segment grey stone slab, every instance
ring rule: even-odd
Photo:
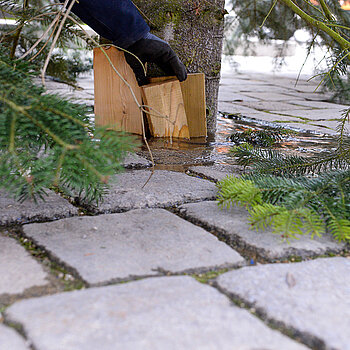
[[[260,92],[266,93],[264,92],[287,92],[291,90],[289,89],[285,89],[281,87],[268,84],[269,83],[255,84],[246,84],[245,82],[239,83],[241,82],[234,82],[236,83],[229,85],[220,87],[226,91],[230,91],[236,93],[242,93],[247,92],[251,93]]]
[[[250,111],[246,110],[245,109],[243,113],[240,113],[244,116],[249,118],[267,122],[272,123],[278,123],[282,121],[288,122],[293,121],[299,122],[301,120],[296,117],[287,115],[282,115],[283,111],[277,113],[258,111],[260,110],[251,109]]]
[[[122,163],[123,167],[127,169],[137,169],[150,167],[152,166],[152,162],[140,156],[135,153],[131,153],[129,152],[124,159]]]
[[[245,102],[245,101],[241,104],[247,107],[265,111],[276,111],[295,110],[296,108],[301,109],[305,109],[305,106],[296,106],[297,101],[293,102],[295,104],[283,102],[275,101],[267,101],[249,102]],[[306,101],[302,101],[300,102],[304,102]],[[311,106],[310,109],[312,108]]]
[[[251,77],[250,77],[246,79],[242,79],[235,77],[231,78],[227,78],[223,77],[222,79],[221,77],[220,84],[223,85],[228,86],[236,88],[237,87],[244,87],[265,86],[270,84],[271,83],[255,79]]]
[[[0,191],[0,225],[16,224],[40,221],[52,220],[67,217],[78,214],[78,209],[73,206],[65,199],[51,191],[47,191],[48,195],[45,199],[45,201],[40,201],[36,203],[31,200],[26,200],[23,202],[19,202],[14,199],[7,193],[3,191]]]
[[[323,120],[336,119],[340,118],[342,113],[342,109],[337,109],[333,108],[335,109],[308,109],[302,110],[298,109],[294,110],[286,110],[282,113],[279,111],[271,111],[271,113],[279,113],[295,117],[299,117],[312,120]]]
[[[273,112],[275,113],[269,112],[265,112],[257,111],[255,112],[251,112],[249,115],[250,118],[252,118],[268,122],[277,123],[283,122],[288,123],[286,124],[290,123],[299,122],[297,123],[303,122],[303,119],[296,117],[297,116],[286,115],[280,114],[284,112]]]
[[[0,324],[0,349],[3,350],[30,350],[30,349],[27,343],[15,330]]]
[[[206,202],[184,205],[180,207],[182,215],[194,222],[202,224],[205,227],[218,233],[226,239],[230,244],[252,252],[265,259],[271,261],[297,256],[304,258],[321,255],[330,252],[337,253],[341,251],[345,248],[345,244],[338,243],[328,236],[312,239],[308,236],[301,236],[299,240],[291,240],[290,243],[283,242],[280,236],[271,232],[270,230],[257,232],[256,230],[252,230],[248,220],[248,213],[244,208],[238,207],[231,208],[230,210],[221,210],[216,202]]]
[[[104,202],[98,205],[88,205],[89,209],[96,213],[106,213],[119,212],[132,209],[159,207],[170,207],[189,202],[193,202],[212,199],[216,197],[217,190],[214,184],[208,181],[191,177],[183,173],[174,172],[163,170],[156,170],[147,185],[143,187],[152,173],[147,170],[137,170],[116,175],[113,180],[114,182],[109,192],[104,198]]]
[[[127,280],[135,276],[144,276],[159,275],[166,271],[173,273],[195,270],[206,270],[218,267],[243,265],[244,260],[239,254],[211,234],[200,228],[163,209],[143,209],[124,213],[103,215],[96,217],[77,217],[49,223],[25,225],[23,229],[25,234],[62,262],[74,268],[85,281],[92,285],[105,284],[111,281]]]
[[[247,114],[251,113],[256,112],[253,108],[249,108],[240,104],[240,103],[220,102],[218,104],[218,110],[223,113],[242,114]]]
[[[265,314],[268,319],[283,323],[286,327],[294,329],[308,342],[318,349],[350,350],[350,260],[346,258],[329,258],[292,264],[276,264],[245,268],[219,276],[217,281],[221,288],[229,293],[239,297]]]
[[[219,91],[218,100],[221,101],[225,102],[242,101],[251,102],[258,101],[258,100],[238,93],[231,90],[232,89],[227,89],[221,88]]]
[[[308,85],[302,84],[298,84],[295,86],[295,90],[302,93],[314,93],[317,88],[317,85]]]
[[[247,107],[239,103],[238,103],[219,102],[218,106],[218,110],[222,113],[226,113],[242,115],[247,117],[260,119],[263,120],[265,116],[266,112],[262,112],[257,110],[256,109]]]
[[[192,174],[208,179],[215,182],[223,180],[223,179],[229,175],[238,176],[243,173],[244,169],[244,167],[236,165],[214,164],[216,165],[210,166],[194,166],[189,168],[188,171]]]
[[[324,135],[336,135],[337,133],[335,127],[336,127],[336,123],[334,123],[334,128],[324,125],[322,125],[322,122],[318,122],[300,123],[296,120],[292,120],[288,122],[278,123],[282,126],[285,125],[289,127],[292,127],[301,131],[306,132],[310,131],[311,132]]]
[[[26,289],[37,286],[43,286],[49,283],[46,279],[47,275],[40,264],[35,261],[25,249],[18,243],[14,239],[0,235],[0,294],[22,294]]]
[[[139,350],[230,350],[234,349],[247,350],[267,349],[272,350],[307,350],[305,346],[296,342],[274,330],[270,329],[261,321],[246,311],[234,306],[226,297],[210,286],[201,284],[189,276],[153,278],[121,285],[97,288],[61,294],[18,302],[6,310],[6,318],[22,324],[27,335],[37,350]]]
[[[246,92],[248,93],[242,93],[245,95],[256,98],[261,100],[268,101],[290,101],[290,97],[289,95],[280,93],[273,92],[269,93],[267,89],[267,92],[258,92],[252,93]],[[295,99],[297,100],[298,98],[296,97]]]
[[[327,102],[332,98],[332,94],[328,93],[319,92],[311,93],[293,92],[289,92],[285,94],[292,96],[296,99],[301,99],[313,101],[322,101]]]
[[[327,121],[320,121],[310,122],[309,124],[315,125],[320,127],[321,128],[325,128],[329,129],[333,132],[335,133],[337,132],[336,129],[340,122],[340,120],[329,120]],[[350,125],[350,124],[348,124],[348,130]]]
[[[328,102],[316,101],[303,101],[299,100],[297,101],[291,101],[290,103],[294,105],[303,106],[310,108],[325,109],[334,109],[341,110],[349,108],[349,106],[333,103]]]
[[[301,79],[298,80],[297,77],[293,78],[284,77],[280,75],[276,74],[273,78],[270,74],[265,76],[265,81],[276,86],[281,87],[296,89],[301,89],[305,86],[310,87],[314,89],[316,89],[318,82],[312,81],[308,81]]]

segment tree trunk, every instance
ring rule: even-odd
[[[220,76],[224,21],[224,16],[225,12],[224,7],[225,0],[134,0],[134,2],[150,25],[152,33],[167,41],[176,52],[190,73],[205,72],[206,78],[207,121],[208,135],[211,138],[215,135],[218,93]],[[155,75],[155,68],[151,66],[150,75]]]

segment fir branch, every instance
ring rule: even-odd
[[[339,241],[350,242],[350,170],[325,173],[315,178],[301,177],[289,178],[267,175],[248,175],[241,178],[229,177],[218,183],[219,190],[218,203],[221,208],[229,208],[235,205],[247,206],[250,216],[252,227],[265,230],[267,227],[271,227],[274,233],[279,234],[285,239],[294,238],[303,234],[311,234],[311,237],[322,235],[326,229]]]
[[[52,94],[47,94],[43,88],[34,85],[31,79],[31,73],[32,67],[23,61],[10,61],[6,56],[1,54],[0,50],[0,185],[21,200],[32,197],[36,200],[44,197],[47,189],[53,186],[66,193],[79,193],[88,200],[100,201],[108,188],[108,177],[122,169],[120,162],[126,152],[133,149],[133,140],[122,133],[112,132],[104,128],[95,129],[88,123],[89,117],[85,114],[86,107],[70,102]],[[96,138],[90,137],[92,132]]]

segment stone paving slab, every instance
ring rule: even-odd
[[[306,106],[297,106],[296,104],[286,103],[288,102],[270,101],[269,101],[247,102],[243,101],[241,104],[247,107],[252,108],[259,110],[268,111],[274,110],[274,111],[278,110],[279,112],[281,111],[290,110],[301,109],[305,109]],[[300,101],[303,102],[305,101]]]
[[[229,87],[242,87],[246,86],[250,87],[259,86],[263,86],[272,85],[268,82],[266,82],[262,80],[258,80],[251,76],[247,76],[247,77],[243,79],[237,78],[236,74],[234,77],[226,76],[228,77],[222,77],[220,81],[221,86],[222,85],[229,85]]]
[[[202,177],[215,182],[221,181],[229,175],[236,176],[234,175],[240,176],[244,170],[244,166],[234,165],[216,164],[212,166],[193,166],[188,169],[189,173]]]
[[[294,116],[281,114],[284,112],[279,112],[280,114],[277,113],[277,112],[271,113],[273,112],[265,112],[257,111],[249,114],[248,117],[257,119],[262,120],[266,122],[276,123],[285,122],[286,124],[291,123],[298,122],[302,122],[304,121],[300,118]]]
[[[150,278],[145,280],[114,286],[95,288],[23,301],[15,304],[6,310],[6,319],[20,323],[37,350],[142,350],[239,350],[307,350],[305,346],[296,342],[274,330],[270,329],[261,321],[246,311],[235,306],[226,297],[210,286],[201,284],[190,277],[172,277]]]
[[[318,101],[329,102],[329,101],[332,97],[332,94],[330,93],[317,93],[319,92],[313,93],[293,92],[288,92],[287,95],[295,97],[294,98],[294,100],[298,99],[314,101]]]
[[[151,175],[151,171],[145,170],[138,170],[127,172],[117,175],[112,179],[113,183],[109,192],[104,198],[104,202],[98,205],[86,205],[93,213],[108,213],[119,212],[133,209],[163,207],[172,207],[181,204],[191,202],[214,199],[217,192],[216,186],[212,183],[208,181],[192,177],[182,173],[163,170],[156,170],[146,186],[142,188]]]
[[[0,324],[0,349],[3,350],[30,350],[30,349],[27,343],[15,330]]]
[[[283,323],[286,327],[295,329],[306,340],[317,349],[327,349],[350,350],[350,258],[329,258],[291,264],[276,264],[245,268],[222,275],[216,280],[221,289],[244,300],[257,309],[269,319],[274,321]]]
[[[309,108],[328,109],[338,109],[340,110],[349,108],[349,106],[333,103],[328,102],[316,101],[290,101],[291,104],[300,106],[304,106]]]
[[[76,270],[83,279],[91,285],[104,284],[114,281],[127,280],[134,277],[158,275],[168,272],[175,273],[196,270],[201,271],[230,266],[240,266],[244,264],[244,259],[234,250],[203,229],[196,226],[163,209],[143,209],[124,213],[103,215],[95,217],[81,217],[66,219],[49,223],[24,225],[23,232],[60,261]]]
[[[0,294],[22,294],[26,289],[37,286],[43,286],[49,283],[46,279],[47,275],[42,268],[19,243],[17,243],[14,239],[0,235]]]
[[[246,84],[245,82],[240,84],[240,83],[235,82],[229,86],[222,86],[220,85],[219,91],[225,91],[223,92],[230,91],[236,93],[242,94],[243,93],[250,93],[254,94],[256,92],[262,93],[268,92],[272,93],[270,92],[285,93],[290,91],[294,91],[289,89],[284,89],[284,88],[272,85],[266,84]],[[256,100],[256,98],[250,97],[251,98],[255,100]]]
[[[127,169],[138,169],[150,167],[152,166],[152,162],[140,156],[135,153],[132,153],[128,152],[122,163],[123,167]]]
[[[243,208],[239,207],[235,207],[228,210],[221,210],[218,206],[216,201],[204,202],[184,205],[179,208],[182,215],[193,222],[202,224],[205,228],[215,231],[225,238],[230,244],[251,252],[266,260],[271,261],[288,258],[296,256],[303,258],[322,255],[328,252],[338,253],[345,248],[345,244],[341,244],[336,242],[328,236],[312,239],[307,236],[301,236],[299,240],[292,240],[288,243],[282,241],[280,236],[272,233],[270,230],[258,232],[250,229],[250,225],[247,219],[248,215],[247,211]]]
[[[338,109],[334,108],[336,109],[316,109],[294,110],[288,110],[283,111],[283,113],[280,111],[271,111],[271,113],[278,113],[292,116],[305,118],[316,121],[321,120],[326,120],[340,118],[342,113],[341,111],[342,109]]]
[[[256,110],[257,109],[246,107],[239,103],[219,102],[218,106],[218,110],[223,113],[238,114],[240,114],[246,117],[255,118],[257,118],[263,120],[268,113]],[[276,114],[270,114],[276,118]]]
[[[235,91],[234,91],[227,89],[220,89],[219,91],[218,100],[221,101],[226,102],[241,101],[252,102],[257,101],[259,100],[250,97],[239,94]]]
[[[287,101],[291,98],[286,94],[285,94],[273,92],[272,93],[268,92],[268,88],[266,92],[245,93],[242,94],[259,99],[265,101]],[[295,100],[299,99],[296,96]]]
[[[337,134],[336,127],[337,123],[331,122],[323,123],[327,125],[322,125],[322,122],[316,122],[310,123],[312,122],[306,123],[299,123],[295,120],[290,120],[292,121],[281,123],[280,124],[280,125],[284,125],[299,129],[305,132],[307,131],[310,132],[314,132],[318,134],[322,134],[335,135]],[[333,129],[329,127],[329,123],[335,127]]]
[[[65,199],[51,191],[47,191],[48,195],[45,199],[45,201],[35,202],[30,200],[26,200],[21,203],[12,198],[10,195],[1,190],[0,193],[0,225],[19,224],[31,222],[53,220],[61,218],[73,216],[78,214],[78,210]]]
[[[223,112],[235,114],[241,113],[239,114],[248,114],[251,112],[257,112],[255,109],[246,107],[239,103],[223,102],[219,102],[218,105],[218,110],[221,112]]]

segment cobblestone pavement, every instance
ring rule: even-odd
[[[350,270],[349,247],[338,243],[328,236],[313,240],[305,236],[288,244],[269,231],[263,233],[250,230],[244,209],[219,210],[215,201],[216,191],[215,182],[228,174],[239,174],[242,169],[233,165],[189,166],[186,173],[158,168],[146,188],[141,188],[150,173],[148,160],[131,154],[125,161],[126,172],[116,176],[118,185],[111,187],[104,203],[98,206],[78,204],[51,192],[47,202],[35,206],[32,202],[16,203],[4,193],[0,192],[0,350],[107,350],[112,349],[173,350],[278,350],[321,349],[350,350]],[[331,134],[334,120],[345,106],[328,103],[328,94],[312,93],[316,85],[302,81],[295,88],[294,80],[282,77],[238,75],[222,78],[219,109],[223,112],[236,113],[260,120],[278,122]],[[93,105],[93,88],[91,78],[84,78],[80,81],[85,90],[75,92],[58,83],[48,82],[49,89],[72,95]]]

